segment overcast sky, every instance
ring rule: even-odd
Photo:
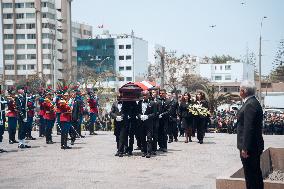
[[[99,34],[103,31],[96,26],[104,24],[104,29],[108,29],[112,33],[130,33],[133,29],[136,36],[144,38],[151,44],[157,43],[163,45],[169,50],[175,50],[180,54],[185,53],[200,56],[208,56],[228,54],[238,58],[245,55],[247,47],[257,55],[259,46],[260,23],[262,16],[267,16],[263,23],[262,33],[263,39],[263,70],[264,74],[268,74],[271,68],[280,39],[284,37],[284,0],[179,0],[74,0],[72,6],[72,17],[73,21],[84,22],[94,26],[94,34]],[[211,25],[217,25],[213,28],[209,27]],[[1,52],[0,59],[2,63],[2,54]],[[1,42],[0,47],[2,53]]]
[[[84,22],[94,26],[94,34],[99,34],[103,31],[96,27],[101,24],[112,33],[130,33],[133,29],[136,36],[141,37],[151,43],[157,43],[163,45],[169,50],[176,50],[179,54],[184,53],[200,56],[208,56],[228,54],[238,58],[246,54],[247,47],[257,55],[259,46],[260,24],[262,16],[267,16],[268,18],[264,20],[262,32],[263,40],[263,71],[266,75],[272,67],[272,63],[280,39],[284,37],[284,0],[176,0],[77,0],[73,0],[72,17],[74,21]],[[209,27],[211,25],[217,25],[213,28]]]

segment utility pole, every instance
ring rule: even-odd
[[[161,75],[161,82],[160,86],[162,90],[163,89],[165,84],[165,56],[166,54],[165,49],[166,48],[162,47],[163,48],[156,51],[160,58]]]
[[[262,73],[261,71],[261,67],[262,51],[262,37],[261,33],[263,20],[268,17],[265,16],[263,18],[262,16],[261,23],[260,33],[259,44],[259,101],[262,107],[263,105],[262,101],[262,97],[261,82],[262,78],[261,77]]]

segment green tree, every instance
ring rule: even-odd
[[[239,62],[240,60],[233,57],[229,55],[222,55],[220,56],[216,55],[212,57],[211,56],[212,61],[217,64],[227,63],[225,62],[229,61],[234,61]]]
[[[276,53],[275,60],[274,58],[273,65],[274,69],[273,70],[270,74],[270,79],[274,82],[283,82],[284,80],[284,39],[281,39],[280,42],[278,49]]]

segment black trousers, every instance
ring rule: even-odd
[[[119,149],[119,143],[120,131],[121,127],[119,123],[120,122],[116,122],[115,120],[114,125],[114,134],[116,138],[117,148],[118,151]]]
[[[157,117],[158,118],[154,118],[153,129],[153,138],[152,151],[156,152],[157,151],[158,139],[159,122],[159,118]]]
[[[127,121],[126,126],[127,124],[127,135],[126,139],[127,137],[129,138],[127,150],[129,151],[127,152],[132,152],[133,150],[134,141],[135,135],[137,140],[137,145],[140,145],[141,143],[141,142],[138,131],[138,122],[136,118],[131,118]]]
[[[142,121],[140,127],[140,132],[142,147],[142,152],[148,154],[152,152],[152,144],[153,128],[153,121],[151,120],[145,120],[147,121]]]
[[[79,122],[72,122],[71,125],[69,132],[70,138],[71,136],[71,141],[75,142],[77,134],[76,127],[77,129],[78,123]]]
[[[125,147],[127,147],[127,139],[128,141],[127,132],[127,126],[124,124],[120,123],[120,128],[119,133],[118,137],[119,135],[118,148],[118,152],[122,154],[125,153]]]
[[[196,123],[195,124],[197,128],[196,127],[197,131],[197,138],[199,141],[203,141],[204,136],[205,134],[206,124],[207,118],[201,117],[197,117],[199,118],[195,118]]]
[[[168,118],[162,118],[162,120],[161,118],[159,122],[158,135],[158,144],[160,148],[164,148],[167,149],[167,136],[168,122]]]
[[[249,189],[263,189],[264,187],[262,173],[260,166],[260,154],[249,154],[249,157],[247,158],[242,158],[241,156],[241,159],[243,166],[246,183],[246,188]]]
[[[3,138],[4,131],[5,127],[5,119],[1,121],[3,121],[3,124],[0,125],[0,142],[2,142]]]
[[[172,139],[177,139],[178,135],[178,133],[177,120],[175,119],[171,120],[169,120],[168,127],[169,125],[168,130],[169,140],[172,141],[174,140]]]
[[[26,126],[25,128],[26,124],[22,121],[24,120],[21,118],[19,118],[18,121],[19,128],[18,129],[18,139],[21,140],[25,139],[26,131]]]

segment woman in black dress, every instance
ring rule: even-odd
[[[206,128],[208,117],[203,115],[199,115],[197,119],[196,120],[197,137],[198,140],[201,145],[203,143],[203,139],[205,135]],[[203,92],[199,92],[196,96],[196,101],[195,103],[202,106],[203,107],[208,109],[208,102],[206,101],[205,94]]]
[[[189,93],[185,93],[183,96],[182,100],[179,107],[179,114],[181,121],[182,127],[184,128],[185,136],[185,143],[192,142],[191,138],[192,132],[192,114],[188,112],[190,111],[188,109],[191,104],[192,104],[191,99],[191,97]]]

